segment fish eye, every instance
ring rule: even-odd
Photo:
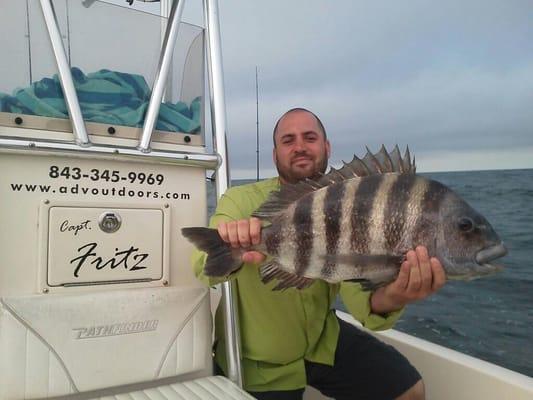
[[[474,223],[471,218],[465,217],[463,217],[459,219],[458,224],[459,229],[464,232],[471,232],[474,228]]]

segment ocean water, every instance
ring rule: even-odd
[[[533,169],[523,170],[477,171],[423,174],[445,184],[457,192],[488,219],[508,247],[510,253],[500,261],[505,266],[505,270],[497,274],[470,282],[450,281],[439,292],[425,300],[409,305],[395,329],[433,342],[533,377]],[[213,211],[215,202],[213,184],[208,183],[210,215]],[[232,183],[238,185],[251,181],[241,180]]]

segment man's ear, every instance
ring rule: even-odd
[[[331,146],[329,140],[326,140],[325,146],[326,144],[327,158],[329,159],[331,155]]]
[[[272,152],[272,156],[274,164],[275,165],[277,165],[277,159],[276,152],[276,148],[274,147]]]

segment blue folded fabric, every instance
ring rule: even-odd
[[[71,70],[82,113],[85,121],[97,122],[108,124],[142,127],[151,92],[143,76],[102,69],[94,73],[84,74],[79,68],[73,67]],[[11,96],[0,92],[0,111],[14,113],[35,115],[58,118],[68,118],[68,113],[58,76],[54,74],[53,78],[45,78],[33,83],[29,87],[16,89]],[[190,106],[183,102],[161,104],[156,130],[190,133],[200,133],[201,98],[197,97],[191,102]]]

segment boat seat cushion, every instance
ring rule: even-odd
[[[0,297],[0,399],[26,399],[52,397],[79,393],[195,373],[208,375],[212,368],[211,351],[211,319],[207,288],[168,287],[135,289],[69,294]]]
[[[211,376],[204,378],[185,382],[166,385],[148,389],[98,398],[100,400],[226,400],[255,399],[226,378],[219,376]]]

